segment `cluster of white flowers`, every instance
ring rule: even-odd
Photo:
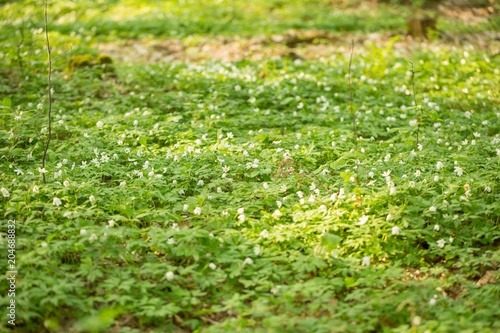
[[[366,224],[367,221],[368,223],[369,217],[366,215],[362,215],[359,219],[358,225],[362,225]]]
[[[172,271],[168,271],[165,275],[166,279],[169,281],[173,281],[175,277],[175,275]]]
[[[231,168],[229,166],[223,165],[222,168],[223,174],[222,172],[221,178],[226,178],[228,172],[229,172]]]
[[[277,294],[282,287],[281,285],[276,285],[276,286],[270,289],[270,293],[275,294]]]
[[[246,164],[246,168],[249,169],[253,168],[255,169],[259,168],[259,161],[258,159],[254,159],[253,162],[249,162]]]
[[[305,203],[304,194],[302,191],[297,191],[296,193],[299,198],[299,202],[300,204],[304,204]]]
[[[397,226],[394,226],[392,229],[392,235],[399,235],[401,231],[401,228]]]
[[[2,195],[7,198],[11,195],[10,194],[8,190],[2,187],[0,191],[1,191]]]
[[[382,175],[385,179],[386,183],[389,188],[389,194],[391,195],[395,195],[396,193],[396,188],[394,183],[391,179],[390,173],[391,175],[391,170],[388,170],[384,172],[383,171]],[[370,178],[373,178],[374,174],[373,172],[370,172],[371,176]]]
[[[260,237],[264,238],[268,238],[269,236],[269,234],[267,230],[265,229],[259,234],[260,236]]]
[[[338,195],[337,193],[333,193],[330,198],[330,200],[332,200],[334,202],[338,200],[341,200],[345,198],[345,192],[344,188],[340,188]]]
[[[238,219],[240,222],[244,222],[246,218],[245,214],[244,213],[244,208],[239,208],[237,211],[238,215]]]
[[[274,219],[281,219],[279,218],[283,215],[282,213],[279,209],[276,209],[273,213],[272,215]]]
[[[371,260],[370,256],[366,256],[362,258],[362,265],[369,267],[371,262]]]
[[[253,264],[253,260],[249,257],[248,257],[244,260],[243,265],[249,265]]]
[[[446,241],[443,239],[441,239],[437,241],[437,244],[439,248],[443,248],[446,244]]]
[[[98,238],[98,236],[94,233],[92,233],[88,240],[90,243],[91,243],[97,240]]]

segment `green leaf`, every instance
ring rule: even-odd
[[[325,233],[323,236],[322,241],[322,245],[332,247],[332,248],[337,247],[340,243],[342,239],[338,236],[334,234],[329,233]]]
[[[343,178],[344,182],[348,182],[351,176],[352,176],[352,172],[342,172],[341,171],[340,176]]]
[[[107,330],[114,322],[116,317],[121,313],[121,310],[114,308],[103,308],[105,309],[100,309],[98,313],[85,318],[77,322],[76,327],[80,330],[90,332],[99,332]]]
[[[5,97],[2,101],[2,105],[5,107],[9,108],[12,107],[12,102],[10,98],[9,97]]]
[[[280,102],[281,105],[286,105],[293,101],[295,99],[292,97],[288,97],[286,98],[285,98],[282,100]]]

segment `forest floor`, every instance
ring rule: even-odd
[[[14,312],[2,313],[0,332],[321,332],[499,332],[500,266],[500,177],[499,4],[456,1],[424,8],[363,1],[206,0],[202,1],[49,1],[47,16],[52,54],[49,95],[44,8],[28,0],[1,4],[0,36],[0,215],[6,222],[0,231],[1,266],[16,272],[16,283],[0,282],[0,309],[15,303]],[[414,15],[438,15],[437,31],[424,41],[406,35],[406,19]],[[6,319],[14,314],[16,327]]]

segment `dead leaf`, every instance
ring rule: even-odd
[[[475,284],[478,286],[482,286],[491,283],[491,284],[496,283],[496,279],[494,277],[493,273],[495,273],[495,271],[487,271],[483,277]]]

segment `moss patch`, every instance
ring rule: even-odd
[[[67,64],[66,70],[69,72],[81,71],[82,70],[89,72],[96,73],[101,79],[104,75],[114,77],[116,76],[116,71],[113,62],[112,58],[108,55],[104,54],[100,54],[96,56],[89,54],[78,54],[70,57]]]

